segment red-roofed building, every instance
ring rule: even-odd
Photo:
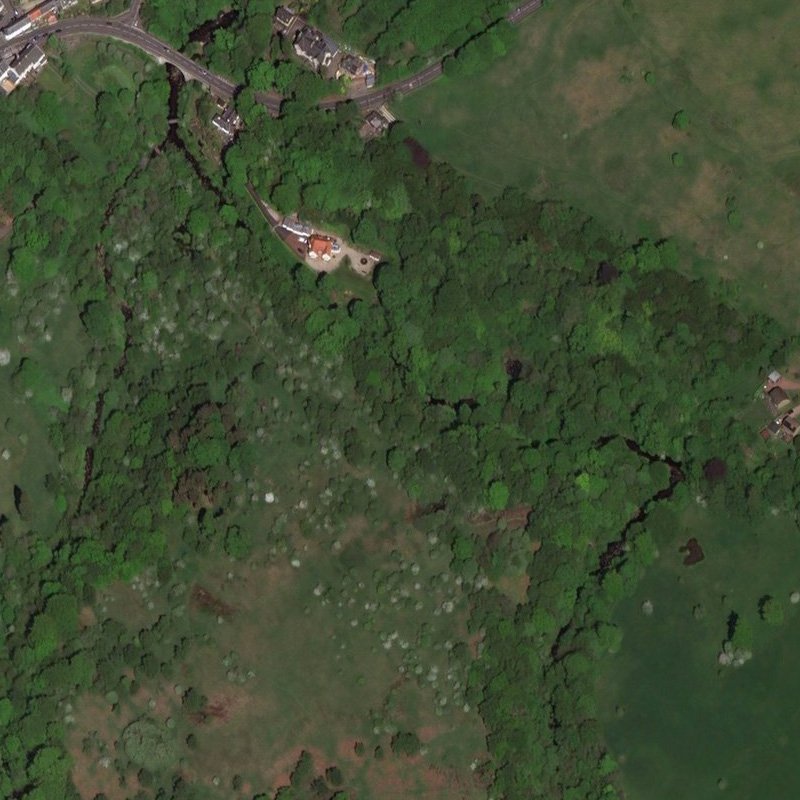
[[[329,237],[314,234],[309,237],[308,242],[308,254],[310,258],[320,258],[325,261],[329,261],[333,255],[334,243],[335,240]]]

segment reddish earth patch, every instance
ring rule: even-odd
[[[96,614],[90,606],[83,606],[79,613],[79,623],[81,628],[87,628],[96,624]]]
[[[192,588],[191,599],[192,608],[212,614],[219,617],[230,617],[236,609],[215,596],[209,591],[203,587],[197,584]]]
[[[725,461],[720,458],[716,457],[706,462],[703,468],[704,477],[710,482],[715,482],[721,480],[726,476],[727,468]]]
[[[530,576],[525,573],[518,575],[505,575],[500,577],[496,582],[496,587],[517,604],[526,604],[528,591],[530,584]]]
[[[485,785],[476,773],[427,765],[420,756],[410,758],[388,755],[383,760],[371,762],[368,769],[368,783],[375,796],[395,800],[414,797],[435,798],[450,800],[457,798],[468,800],[482,796],[485,792]]]
[[[533,507],[529,505],[522,505],[517,507],[498,512],[484,510],[475,515],[472,519],[473,523],[480,525],[491,523],[496,524],[503,520],[508,528],[521,528],[525,526]]]
[[[225,691],[212,696],[201,711],[192,715],[191,719],[196,724],[206,724],[216,722],[227,723],[247,704],[247,696],[243,693],[235,693],[231,691]]]
[[[92,800],[101,793],[111,800],[126,800],[136,794],[139,787],[135,774],[126,775],[126,786],[120,786],[118,774],[112,763],[107,767],[100,766],[101,753],[93,746],[89,752],[84,752],[83,743],[84,738],[91,736],[105,745],[107,753],[113,762],[118,732],[122,730],[130,719],[128,714],[117,716],[111,713],[108,702],[99,697],[88,695],[75,700],[76,725],[71,730],[67,739],[67,747],[72,762],[71,779],[82,800]]]
[[[2,208],[0,208],[0,240],[4,238],[11,233],[13,226],[13,218]]]
[[[421,169],[427,169],[432,162],[430,155],[426,149],[415,139],[411,137],[407,137],[402,141],[409,151],[414,165]]]
[[[686,554],[683,560],[683,564],[688,566],[696,564],[705,559],[704,551],[695,537],[691,537],[685,545],[679,548],[679,552]]]
[[[474,659],[478,659],[480,647],[485,637],[485,632],[481,631],[470,636],[467,641],[470,653]]]

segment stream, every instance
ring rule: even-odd
[[[206,21],[190,32],[188,38],[188,43],[198,43],[205,45],[210,43],[216,31],[222,29],[226,29],[232,25],[238,18],[239,14],[238,10],[230,10],[226,12],[222,12],[214,19]]]
[[[653,505],[671,498],[676,488],[685,478],[682,464],[670,457],[657,455],[644,450],[634,439],[617,435],[602,437],[595,443],[595,447],[599,449],[621,437],[629,450],[650,463],[662,463],[668,466],[670,473],[668,485],[656,492],[642,504],[621,530],[619,538],[609,543],[606,549],[600,556],[599,567],[596,574],[601,580],[619,558],[624,555],[629,533],[632,527],[645,521]]]
[[[224,204],[224,199],[222,194],[203,170],[198,160],[189,149],[179,132],[179,123],[178,114],[180,93],[186,82],[184,77],[180,70],[171,65],[167,65],[167,72],[170,89],[168,101],[168,129],[164,142],[156,149],[161,150],[168,144],[175,146],[181,153],[193,171],[203,187],[217,196],[219,207]]]

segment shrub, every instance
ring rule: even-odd
[[[672,122],[673,128],[683,131],[687,129],[689,125],[689,118],[688,113],[684,110],[679,110],[674,116]]]
[[[175,763],[177,759],[177,749],[174,737],[164,725],[148,717],[142,717],[126,727],[122,735],[122,741],[125,753],[134,764],[143,767],[152,772],[163,769]]]
[[[759,606],[760,614],[762,619],[769,624],[777,626],[784,622],[784,609],[782,603],[774,597],[767,596],[761,599]]]
[[[421,744],[416,734],[412,732],[399,732],[391,739],[391,746],[392,752],[398,755],[411,756],[418,755]]]

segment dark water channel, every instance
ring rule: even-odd
[[[220,13],[215,19],[206,21],[190,32],[188,39],[188,43],[199,43],[205,45],[209,44],[217,30],[226,29],[232,25],[238,18],[239,14],[238,10],[228,10],[230,11]]]
[[[618,538],[608,544],[606,549],[601,555],[599,561],[599,567],[596,573],[600,579],[606,574],[625,553],[629,533],[632,527],[645,521],[654,505],[660,502],[671,498],[676,488],[685,478],[682,464],[672,458],[651,453],[645,450],[634,440],[630,438],[617,436],[606,436],[597,441],[595,445],[598,449],[603,447],[616,439],[621,438],[629,450],[650,463],[663,463],[669,468],[670,474],[668,485],[656,492],[642,504],[621,530]]]
[[[168,100],[168,128],[166,137],[159,150],[169,144],[175,146],[183,156],[204,188],[213,193],[217,198],[219,206],[224,205],[224,199],[220,190],[213,183],[203,170],[199,162],[187,146],[179,131],[179,103],[180,93],[187,82],[180,70],[172,65],[167,65],[168,78],[170,89]]]

